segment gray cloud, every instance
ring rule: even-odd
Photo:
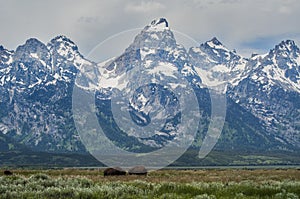
[[[162,3],[153,1],[139,1],[135,2],[131,2],[129,3],[125,6],[125,10],[128,12],[135,12],[142,13],[155,11],[159,10],[163,10],[165,7]]]
[[[250,53],[250,51],[265,52],[269,50],[271,41],[275,44],[284,39],[293,39],[300,42],[300,28],[298,24],[300,5],[300,1],[296,0],[225,0],[168,0],[164,1],[156,0],[144,0],[140,1],[134,0],[110,0],[104,1],[92,0],[88,1],[80,0],[54,0],[50,1],[28,0],[24,1],[12,0],[0,0],[0,17],[1,22],[0,37],[0,44],[10,49],[14,49],[20,44],[24,43],[27,38],[36,37],[42,41],[47,42],[54,37],[62,34],[67,36],[77,43],[82,53],[86,55],[96,45],[110,36],[122,31],[134,28],[140,28],[150,23],[152,19],[159,17],[167,17],[171,29],[179,31],[190,36],[200,43],[204,42],[214,36],[216,36],[228,47],[244,54]]]

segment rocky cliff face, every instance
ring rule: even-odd
[[[276,149],[297,151],[300,146],[299,119],[300,66],[299,49],[294,42],[289,40],[281,43],[265,55],[257,55],[250,58],[244,58],[236,52],[229,50],[219,41],[215,38],[187,51],[183,46],[177,43],[167,21],[162,18],[153,21],[142,30],[134,39],[133,43],[122,54],[107,62],[96,64],[84,58],[80,53],[77,46],[69,39],[63,36],[59,36],[53,39],[46,45],[36,39],[30,39],[13,51],[9,51],[0,45],[0,131],[7,138],[36,150],[60,152],[86,152],[74,125],[72,110],[72,91],[75,84],[81,88],[95,92],[95,96],[99,120],[106,120],[102,125],[111,127],[107,135],[111,140],[120,142],[119,146],[129,150],[138,151],[144,147],[150,150],[160,148],[176,138],[176,129],[181,118],[180,101],[174,94],[161,85],[165,85],[173,91],[182,90],[187,83],[195,93],[201,113],[200,129],[193,146],[199,147],[205,134],[209,120],[211,104],[208,91],[204,85],[212,86],[225,85],[223,92],[227,94],[228,102],[226,122],[218,147],[223,149],[238,150],[245,148],[264,150]],[[125,93],[134,90],[134,96],[129,99],[128,108],[130,116],[136,126],[146,126],[159,119],[167,118],[166,122],[159,131],[147,138],[140,137],[134,132],[125,132],[117,128],[110,108],[112,95],[116,93]],[[79,71],[87,76],[75,82]],[[166,110],[163,114],[159,114],[162,108]],[[147,81],[151,83],[145,85]]]
[[[260,123],[266,128],[269,133],[282,142],[286,142],[295,146],[299,146],[300,139],[299,124],[299,58],[299,49],[293,41],[288,40],[282,42],[273,49],[266,55],[262,56],[255,56],[248,62],[249,68],[252,68],[237,85],[232,87],[228,92],[232,99],[260,119]]]
[[[15,52],[2,49],[1,54],[1,95],[5,96],[1,100],[2,111],[1,109],[1,129],[3,134],[6,134],[21,143],[38,150],[55,151],[84,151],[84,147],[81,143],[76,131],[72,120],[71,103],[72,89],[77,72],[83,64],[88,64],[92,65],[92,63],[86,60],[80,54],[75,44],[64,36],[59,36],[52,40],[46,45],[36,39],[28,39],[25,44],[18,47]]]

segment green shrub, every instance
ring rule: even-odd
[[[130,198],[134,199],[141,198],[182,198],[207,199],[226,198],[231,199],[267,198],[265,199],[274,198],[299,199],[300,191],[300,182],[288,180],[282,181],[266,181],[258,183],[253,181],[231,182],[226,183],[216,182],[196,182],[186,183],[164,182],[148,182],[140,180],[135,180],[131,181],[99,182],[93,181],[85,177],[77,176],[52,177],[45,174],[40,173],[27,177],[17,175],[11,176],[0,176],[0,198],[12,198],[16,199],[21,198],[70,198],[74,199],[78,198],[82,199],[95,198]]]

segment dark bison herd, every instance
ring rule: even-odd
[[[126,171],[119,167],[115,167],[113,168],[108,168],[104,170],[104,176],[115,176],[126,175],[127,173]],[[145,167],[143,166],[136,166],[128,170],[128,174],[131,175],[147,175],[147,171]],[[4,173],[2,174],[9,176],[9,175],[13,175],[13,172],[9,171],[10,170],[6,170],[2,172]]]
[[[126,171],[119,167],[115,167],[113,168],[108,168],[104,170],[104,176],[113,176],[126,175],[127,173]],[[147,175],[147,171],[145,167],[143,166],[137,166],[135,167],[134,167],[128,170],[128,174],[131,175]]]
[[[13,173],[11,171],[7,170],[6,170],[2,173],[5,175],[10,176],[8,175],[13,175]]]
[[[109,176],[122,175],[126,175],[126,171],[125,171],[122,169],[118,167],[114,167],[116,168],[108,168],[104,170],[104,176]]]

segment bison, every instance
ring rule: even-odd
[[[4,173],[4,175],[10,176],[8,175],[13,175],[13,173],[11,171],[7,170],[6,170],[2,173]]]
[[[122,168],[118,167],[113,167],[115,168],[108,168],[104,170],[104,176],[113,176],[122,175],[126,175],[126,170],[125,172]]]
[[[147,169],[143,166],[136,166],[128,170],[128,174],[131,175],[147,175]]]

